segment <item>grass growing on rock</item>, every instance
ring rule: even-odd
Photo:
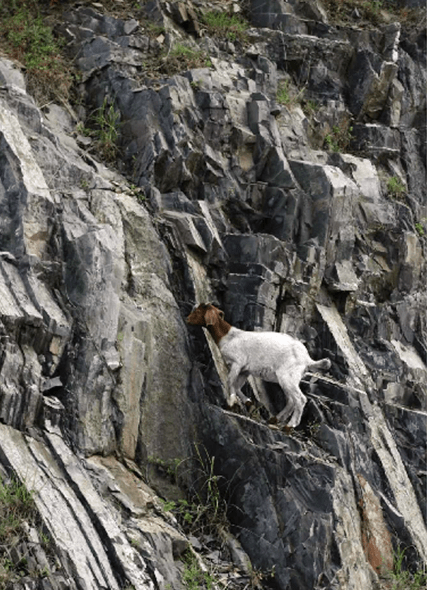
[[[358,27],[362,26],[369,27],[398,21],[402,23],[416,23],[418,10],[405,7],[399,7],[397,2],[393,0],[325,0],[325,5],[331,22],[338,23],[352,24],[357,23]]]
[[[196,68],[210,67],[212,64],[206,52],[186,45],[182,43],[177,42],[166,52],[160,57],[159,64],[156,68],[161,73],[171,76],[177,73]]]
[[[163,500],[163,508],[165,512],[170,511],[175,515],[187,534],[217,534],[219,529],[228,527],[227,511],[228,507],[226,500],[222,497],[220,489],[221,478],[215,474],[215,457],[209,457],[204,450],[196,446],[195,448],[197,467],[197,475],[192,488],[188,492],[187,499],[173,500]],[[179,479],[179,472],[186,461],[181,461],[172,467],[168,467],[167,475],[175,481]]]
[[[168,498],[161,500],[163,512],[172,512],[186,534],[201,537],[207,536],[219,539],[223,531],[228,529],[229,525],[227,514],[228,510],[228,505],[223,493],[226,486],[224,478],[216,474],[215,456],[210,456],[205,448],[201,445],[195,444],[193,458],[164,460],[153,457],[148,458],[147,480],[150,484],[150,470],[154,468],[157,476],[161,476],[170,482],[175,488],[173,499]],[[176,491],[179,487],[186,497],[177,498]],[[191,484],[189,484],[188,477],[190,473]]]
[[[278,85],[276,99],[279,104],[283,106],[291,107],[302,101],[306,90],[305,86],[299,89],[293,85],[289,79],[286,79]]]
[[[347,151],[350,145],[353,135],[352,137],[353,128],[350,123],[349,119],[345,119],[338,124],[333,126],[331,131],[325,136],[324,143],[324,147],[330,151],[338,153],[345,152]]]
[[[97,154],[101,154],[107,162],[113,162],[117,155],[119,134],[120,132],[120,121],[121,115],[119,110],[115,108],[114,103],[105,96],[102,105],[96,109],[89,115],[85,125],[81,121],[76,127],[76,132],[81,135],[92,138],[95,140],[91,151],[96,151]],[[85,191],[89,188],[86,180],[82,179],[80,185]]]
[[[55,37],[52,30],[44,21],[38,7],[37,2],[28,0],[12,0],[7,3],[0,3],[0,16],[1,20],[0,39],[0,52],[23,65],[26,71],[28,90],[39,102],[68,99],[73,80],[72,71],[70,67],[62,53],[62,42]]]
[[[94,112],[92,119],[94,127],[94,131],[92,133],[97,140],[97,144],[100,150],[107,161],[112,161],[115,159],[117,152],[117,142],[119,137],[120,117],[120,112],[116,110],[113,104],[109,104],[107,97],[105,97],[102,106]]]
[[[401,199],[407,192],[406,187],[402,181],[398,176],[393,176],[388,178],[387,183],[387,191],[390,196],[397,199]]]
[[[195,554],[189,550],[185,553],[183,561],[184,563],[184,569],[182,575],[182,581],[186,590],[201,590],[203,589],[210,590],[214,588],[216,583],[214,576],[209,572],[203,570]]]
[[[228,13],[219,11],[210,11],[202,15],[202,20],[208,31],[213,36],[215,36],[229,39],[231,41],[238,41],[245,42],[247,38],[246,32],[249,27],[249,25],[244,19],[237,15],[229,15]]]
[[[26,573],[26,567],[25,559],[18,560],[14,559],[12,554],[13,548],[25,539],[24,522],[34,522],[36,515],[36,510],[32,494],[19,480],[12,479],[8,484],[0,480],[0,588],[5,588],[13,583]]]
[[[419,570],[413,573],[406,569],[404,565],[406,549],[398,548],[394,556],[393,570],[386,572],[384,576],[382,576],[385,586],[383,586],[384,590],[424,590],[427,586],[427,574],[425,571]]]

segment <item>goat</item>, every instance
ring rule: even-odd
[[[224,312],[209,303],[200,305],[191,312],[187,319],[187,324],[205,327],[209,331],[220,350],[229,368],[229,375],[228,379],[230,392],[228,404],[231,408],[237,401],[237,396],[247,405],[252,402],[242,393],[241,388],[249,375],[259,376],[265,381],[278,383],[284,391],[287,402],[284,409],[277,415],[277,422],[283,427],[289,418],[288,427],[297,427],[300,423],[304,407],[307,400],[298,386],[307,369],[328,369],[332,366],[330,359],[326,358],[315,362],[310,356],[305,346],[299,341],[285,333],[271,332],[248,332],[232,326],[224,320]]]

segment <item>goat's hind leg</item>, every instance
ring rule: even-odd
[[[285,391],[286,404],[283,410],[278,413],[275,418],[275,422],[282,425],[286,423],[286,422],[293,413],[295,409],[295,405],[293,397],[289,396]]]
[[[286,395],[288,402],[284,409],[277,416],[277,420],[280,425],[285,425],[285,422],[289,419],[287,426],[295,428],[299,425],[307,399],[298,386],[298,382],[296,383],[288,376],[281,376],[279,379],[279,383]]]
[[[293,413],[288,423],[288,426],[294,428],[300,424],[304,408],[306,404],[307,400],[306,396],[303,394],[298,385],[294,386],[294,393],[296,397],[295,408]]]

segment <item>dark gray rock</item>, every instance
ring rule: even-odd
[[[399,131],[379,124],[355,124],[353,127],[353,137],[351,143],[351,147],[358,152],[365,154],[374,159],[379,158],[393,158],[397,157],[400,151],[401,140]]]

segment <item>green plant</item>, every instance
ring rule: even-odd
[[[164,52],[160,57],[158,68],[163,74],[172,75],[180,71],[203,67],[209,67],[211,63],[206,53],[202,50],[196,49],[183,44],[184,43],[175,43],[169,50]]]
[[[349,124],[348,120],[343,120],[340,124],[332,126],[332,132],[328,133],[325,137],[325,146],[330,150],[334,152],[344,152],[348,148],[350,143],[352,139],[352,135],[353,127]]]
[[[232,41],[240,40],[241,42],[245,42],[247,38],[246,32],[249,26],[249,24],[243,19],[237,15],[231,15],[225,12],[219,11],[210,11],[202,15],[202,20],[211,35],[225,37]]]
[[[177,505],[178,504],[174,501],[171,501],[160,498],[160,502],[163,510],[165,511],[163,512],[168,512],[176,509]]]
[[[215,474],[215,457],[211,457],[207,454],[205,449],[201,450],[196,444],[195,448],[198,465],[199,476],[190,495],[190,505],[195,508],[191,524],[193,530],[205,530],[215,532],[219,527],[226,526],[227,520],[227,504],[220,492],[220,485],[221,477]]]
[[[13,547],[25,539],[25,533],[23,527],[23,522],[34,522],[36,517],[36,510],[33,497],[33,493],[26,488],[26,486],[16,479],[12,479],[7,484],[0,479],[0,587],[5,587],[26,573],[27,559],[23,558],[18,561],[12,559],[10,552]]]
[[[42,530],[39,530],[38,533],[41,543],[43,546],[47,547],[50,545],[51,541],[50,537]]]
[[[398,2],[391,0],[325,0],[325,7],[329,14],[330,22],[350,22],[354,25],[354,12],[356,8],[359,18],[359,23],[363,26],[377,25],[381,23],[387,23],[393,20],[398,21],[402,23],[417,19],[417,13],[419,16],[419,11],[401,7]]]
[[[133,194],[137,199],[140,203],[145,203],[147,200],[147,198],[143,189],[139,188],[135,190],[134,189]]]
[[[416,222],[415,224],[415,228],[419,236],[422,237],[425,235],[425,231],[423,223],[419,222]]]
[[[267,582],[274,580],[276,573],[275,566],[268,570],[262,570],[253,568],[250,564],[250,588],[263,588],[264,586],[263,582],[266,581],[269,588],[271,586]]]
[[[32,492],[28,490],[19,480],[12,479],[9,484],[5,484],[0,479],[0,544],[3,544],[11,534],[13,535],[21,525],[23,520],[33,515],[35,510]]]
[[[163,510],[166,512],[171,511],[181,524],[186,532],[194,534],[199,532],[214,533],[221,527],[227,527],[227,504],[221,495],[219,487],[221,477],[214,474],[215,466],[215,457],[210,457],[196,445],[195,449],[196,457],[196,477],[192,486],[187,495],[187,499],[171,500],[162,500]],[[178,482],[180,468],[185,464],[184,460],[165,461],[159,459],[149,458],[148,463],[154,466],[170,479],[173,484]]]
[[[90,136],[91,134],[91,133],[90,129],[86,128],[82,122],[80,122],[76,125],[75,130],[75,132],[80,135],[86,136]]]
[[[309,434],[311,438],[315,438],[317,435],[319,431],[321,426],[321,422],[317,422],[313,421],[308,424],[308,428]]]
[[[188,47],[185,45],[180,43],[176,43],[173,47],[170,53],[171,57],[180,57],[182,56],[190,59],[195,57],[199,52],[192,48]]]
[[[414,573],[412,573],[404,567],[404,562],[405,554],[407,549],[399,547],[395,553],[394,557],[393,570],[386,572],[384,575],[387,581],[391,583],[390,590],[425,590],[427,582],[427,576],[425,571],[420,570]]]
[[[83,190],[88,191],[89,187],[89,183],[87,179],[82,178],[80,181],[80,186]]]
[[[44,578],[46,578],[50,576],[50,571],[48,567],[46,566],[40,570],[39,571],[39,577],[43,579]]]
[[[375,15],[383,8],[383,4],[382,0],[371,0],[363,2],[363,6],[367,12],[368,14]]]
[[[149,465],[155,466],[158,470],[164,474],[174,483],[176,482],[180,465],[184,463],[183,459],[176,458],[167,460],[155,457],[148,457],[147,461]]]
[[[54,35],[51,28],[45,24],[36,3],[28,0],[15,0],[1,16],[0,48],[7,55],[21,62],[26,69],[28,84],[28,90],[40,101],[55,99],[68,99],[73,78],[72,71],[62,54],[62,43]]]
[[[102,106],[95,110],[91,118],[91,121],[94,127],[93,134],[97,138],[98,147],[106,159],[110,161],[115,159],[117,151],[117,141],[119,136],[120,118],[120,112],[115,109],[113,104],[109,104],[108,98],[105,96]]]
[[[397,176],[393,176],[388,178],[387,183],[387,190],[389,195],[395,198],[400,198],[407,192],[404,184],[401,179]]]
[[[319,105],[316,101],[312,100],[304,100],[302,103],[302,107],[303,111],[306,115],[307,116],[313,116],[319,109]]]
[[[287,105],[291,102],[291,99],[289,91],[289,80],[285,80],[278,88],[277,93],[277,101],[278,103],[286,106]]]
[[[303,96],[305,91],[305,86],[299,90],[297,88],[293,87],[289,79],[287,79],[278,86],[276,97],[277,102],[282,105],[287,106],[291,106],[295,104],[301,100]]]
[[[214,577],[208,571],[204,571],[199,563],[195,554],[191,550],[187,550],[184,556],[183,563],[184,561],[184,569],[182,575],[182,581],[186,589],[187,590],[210,590],[214,587],[215,581]]]
[[[148,22],[145,25],[150,37],[154,38],[159,36],[160,35],[165,33],[165,29],[164,26],[158,25],[154,23]]]

